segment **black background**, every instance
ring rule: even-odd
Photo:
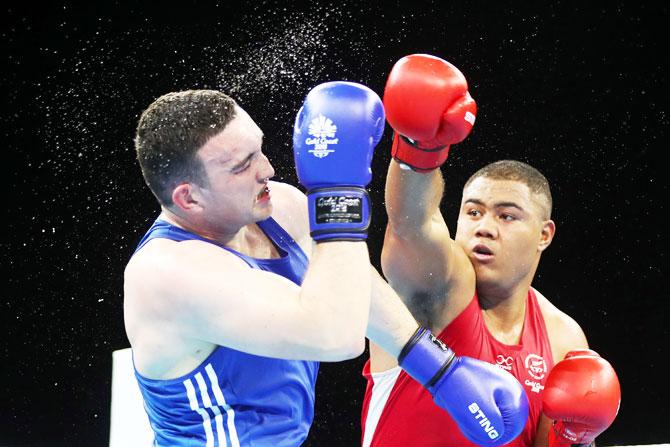
[[[414,52],[432,53],[451,61],[465,73],[478,107],[477,123],[469,139],[455,147],[443,170],[447,183],[444,211],[453,232],[462,185],[470,174],[487,162],[509,157],[529,162],[543,171],[552,184],[558,233],[551,248],[545,253],[534,285],[581,324],[593,348],[611,361],[620,376],[623,396],[619,418],[600,438],[601,445],[670,442],[666,357],[668,353],[667,218],[667,175],[659,152],[668,148],[667,46],[662,45],[668,22],[667,5],[639,2],[540,2],[472,4],[465,2],[323,2],[303,3],[263,2],[206,4],[183,0],[179,9],[155,2],[138,7],[117,3],[17,3],[4,7],[2,41],[7,67],[2,71],[4,176],[2,268],[4,277],[0,437],[1,446],[104,446],[108,443],[112,351],[127,347],[122,310],[122,272],[133,248],[159,210],[134,160],[132,137],[139,114],[159,94],[190,88],[219,88],[233,95],[265,131],[268,154],[281,180],[296,184],[290,144],[293,118],[309,88],[329,80],[349,80],[366,84],[381,95],[388,71],[398,58]],[[316,418],[307,445],[357,446],[364,381],[359,374],[366,355],[350,362],[322,365],[317,390]],[[370,187],[375,206],[370,241],[373,264],[378,265],[385,220],[383,190],[391,133],[388,126],[373,163],[374,179]]]

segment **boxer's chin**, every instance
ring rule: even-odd
[[[487,290],[490,288],[497,288],[500,284],[500,279],[495,271],[491,269],[489,265],[480,265],[474,264],[475,273],[476,277],[477,288],[480,290]]]

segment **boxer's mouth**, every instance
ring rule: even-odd
[[[258,193],[256,200],[258,201],[262,201],[270,198],[270,190],[268,186],[266,184],[263,189]]]
[[[472,248],[473,257],[477,260],[481,262],[486,262],[490,261],[494,258],[493,251],[486,246],[482,244],[477,244]]]
[[[488,255],[492,255],[493,253],[488,247],[482,244],[477,244],[477,245],[473,247],[473,252],[479,254]]]

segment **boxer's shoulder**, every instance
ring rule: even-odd
[[[587,348],[588,344],[584,333],[581,327],[574,318],[561,310],[556,306],[541,293],[535,289],[534,290],[544,319],[555,362],[561,360],[568,351],[575,349]]]
[[[151,240],[140,250],[133,255],[126,267],[126,272],[137,272],[143,275],[150,275],[154,272],[159,274],[173,268],[184,268],[184,263],[189,262],[195,266],[209,263],[212,257],[216,258],[216,262],[241,262],[238,257],[226,250],[221,250],[218,244],[201,239],[191,239],[178,241],[162,237],[158,237]]]
[[[245,262],[238,256],[214,244],[199,240],[176,241],[164,238],[157,238],[150,241],[130,259],[124,271],[124,291],[125,299],[137,301],[138,305],[143,305],[153,306],[152,301],[163,302],[166,295],[172,296],[185,287],[187,283],[192,282],[198,275],[203,276],[215,268],[218,279],[224,279],[227,274],[234,280],[238,268],[246,268]]]

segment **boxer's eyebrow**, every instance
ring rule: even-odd
[[[221,164],[225,164],[229,162],[234,158],[229,155],[230,154],[225,154],[227,155],[223,155],[214,159],[217,163]]]
[[[521,211],[525,210],[519,205],[514,202],[499,202],[494,204],[495,209],[496,208],[506,208],[510,207],[515,208]]]
[[[254,157],[255,153],[256,152],[253,152],[250,154],[244,159],[231,167],[231,170],[235,171],[241,168],[249,162],[252,157]]]
[[[493,203],[493,208],[506,208],[510,207],[515,208],[521,211],[524,211],[523,207],[514,202],[510,201],[504,201],[500,202]],[[463,203],[467,204],[469,203],[485,207],[488,206],[484,202],[480,200],[475,198],[470,198],[472,199],[468,199]]]

